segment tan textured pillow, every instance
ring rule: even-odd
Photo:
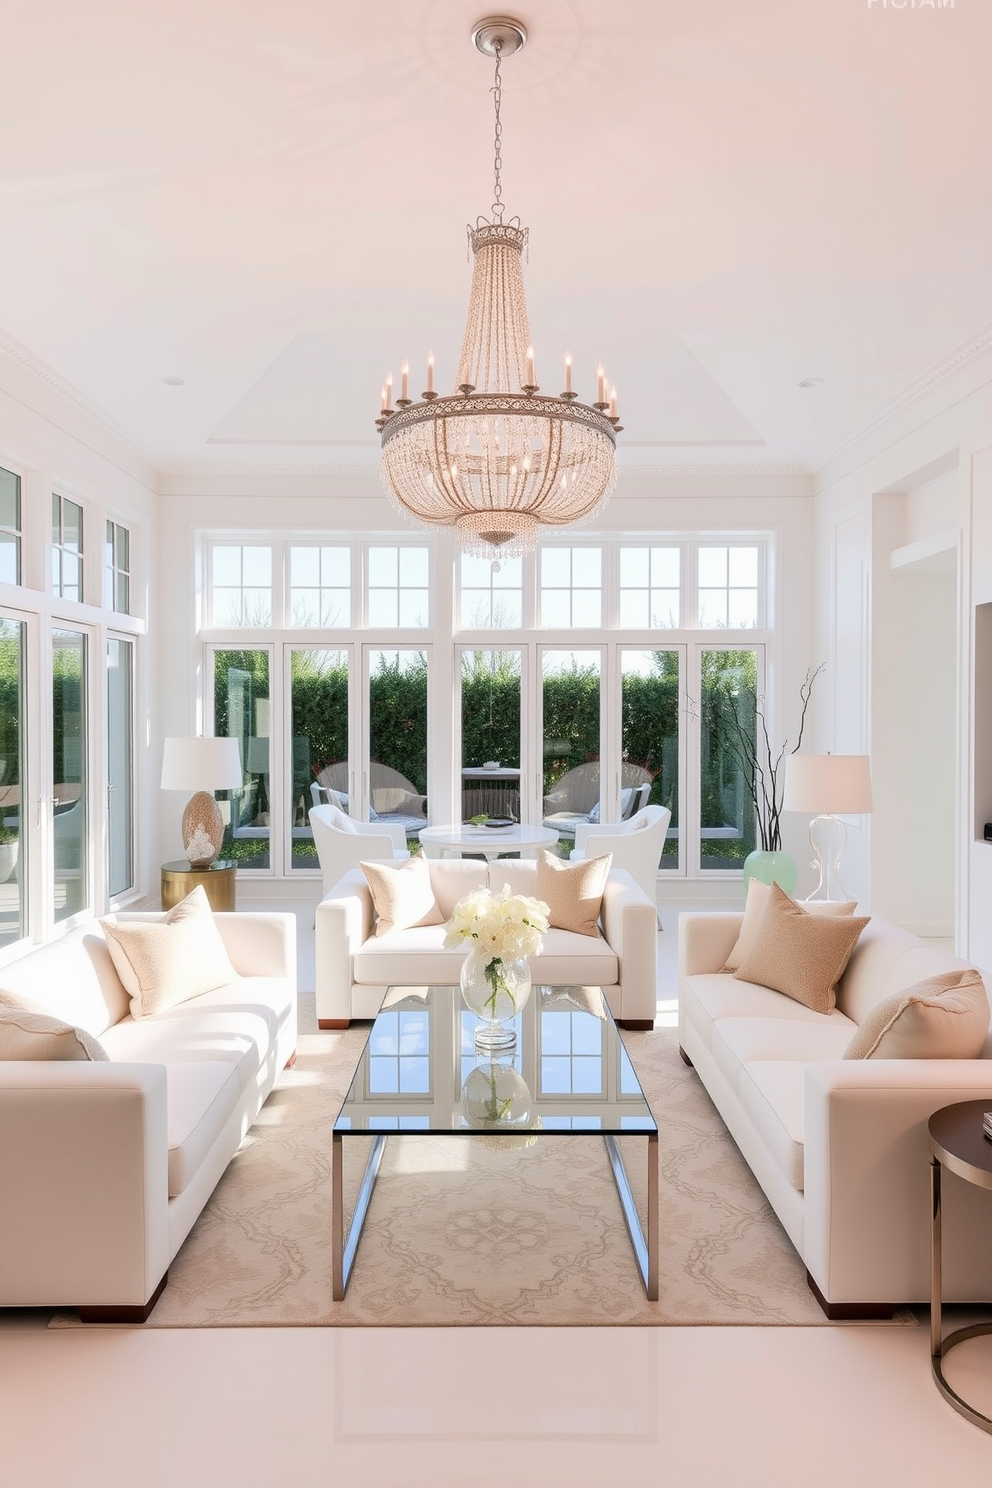
[[[726,973],[736,971],[750,953],[757,941],[765,911],[769,901],[772,886],[752,878],[749,882],[745,911],[738,939],[721,970]],[[829,901],[802,902],[801,907],[809,914],[825,916],[852,916],[856,907],[856,901],[835,902]]]
[[[369,884],[377,919],[375,933],[378,938],[393,930],[443,924],[445,920],[435,901],[428,862],[418,855],[396,865],[372,861],[359,863]]]
[[[846,1059],[888,1058],[899,1059],[975,1058],[979,1055],[989,1030],[990,1011],[987,994],[981,975],[973,968],[928,978],[884,1000],[873,1008],[858,1029],[842,1056]]]
[[[100,921],[117,973],[131,999],[130,1013],[133,1018],[150,1016],[223,985],[239,980],[214,920],[204,888],[200,884],[161,920],[121,923],[110,917]]]
[[[81,1029],[46,1014],[32,1012],[24,1008],[5,1007],[0,1007],[0,1061],[106,1061],[109,1057],[96,1038]]]
[[[536,879],[535,897],[549,905],[549,923],[552,928],[559,928],[590,936],[599,936],[598,921],[602,899],[612,862],[612,854],[573,863],[563,861],[546,850],[542,850],[539,857]]]
[[[820,1013],[827,1014],[836,1006],[835,985],[842,974],[859,936],[869,921],[868,917],[811,915],[793,901],[776,885],[772,886],[756,944],[734,975],[739,979],[770,987]]]

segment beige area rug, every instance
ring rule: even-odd
[[[532,1147],[493,1150],[481,1139],[406,1135],[388,1140],[345,1301],[331,1300],[331,1127],[368,1032],[357,1027],[344,1033],[302,1036],[296,1067],[285,1072],[171,1268],[169,1284],[145,1327],[325,1326],[825,1324],[825,1317],[807,1289],[803,1266],[698,1080],[680,1061],[675,1032],[625,1034],[625,1042],[660,1128],[661,1296],[657,1304],[646,1301],[602,1140],[595,1135],[539,1138]],[[647,1141],[622,1138],[625,1164],[643,1215]],[[354,1199],[369,1146],[363,1137],[345,1142],[345,1191]],[[74,1314],[58,1314],[51,1326],[81,1326]],[[908,1311],[896,1321],[914,1323]]]

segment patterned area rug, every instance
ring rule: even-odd
[[[625,1033],[625,1042],[660,1128],[661,1299],[646,1301],[602,1141],[599,1137],[542,1137],[531,1147],[492,1150],[483,1140],[406,1135],[388,1140],[346,1299],[332,1302],[330,1276],[331,1183],[330,1130],[367,1034],[357,1027],[344,1033],[302,1036],[297,1065],[283,1076],[171,1268],[169,1283],[146,1327],[327,1326],[823,1324],[827,1321],[807,1289],[803,1266],[694,1073],[681,1064],[675,1032]],[[646,1183],[645,1140],[622,1138],[625,1163],[643,1215]],[[346,1192],[355,1195],[367,1153],[364,1138],[345,1143]],[[80,1326],[74,1314],[57,1314],[51,1326]]]

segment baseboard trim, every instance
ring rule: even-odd
[[[325,1031],[341,1030],[348,1029],[351,1023],[351,1019],[330,1019],[318,1018],[318,1026],[320,1030]]]
[[[848,1303],[831,1303],[826,1300],[808,1270],[806,1276],[808,1286],[829,1321],[891,1320],[896,1310],[896,1304]]]
[[[169,1274],[167,1269],[147,1303],[142,1306],[80,1306],[75,1309],[83,1323],[100,1324],[142,1324],[147,1320],[167,1285]]]

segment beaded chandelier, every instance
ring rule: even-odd
[[[479,22],[471,34],[475,46],[495,60],[494,198],[491,221],[480,217],[468,233],[474,260],[468,313],[454,394],[439,397],[434,388],[434,357],[428,357],[426,389],[418,402],[409,399],[409,364],[403,363],[400,395],[392,407],[392,375],[385,380],[377,425],[382,439],[382,475],[387,494],[405,515],[429,526],[454,527],[461,549],[484,558],[513,556],[534,548],[541,527],[561,528],[588,521],[605,505],[615,484],[615,435],[620,431],[614,387],[607,398],[605,373],[599,367],[597,402],[584,405],[573,390],[571,357],[565,356],[564,389],[557,397],[540,393],[523,287],[522,256],[529,234],[517,217],[505,222],[501,188],[501,60],[523,47],[527,33],[521,23],[497,16]]]

